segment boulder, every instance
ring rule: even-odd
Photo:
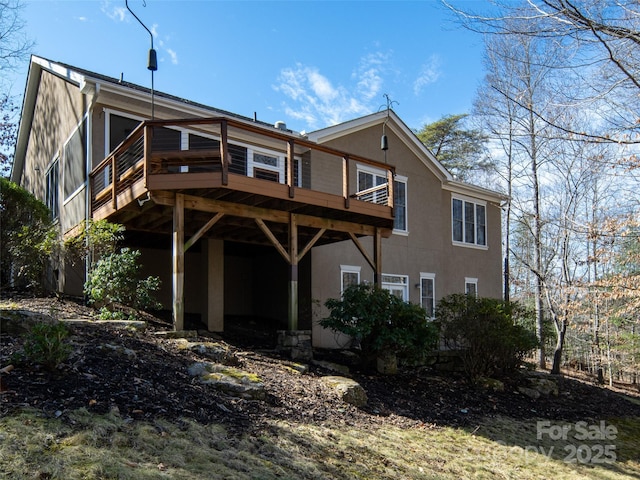
[[[153,332],[154,335],[160,338],[172,339],[183,338],[196,338],[198,334],[196,330],[181,330],[177,331],[171,330],[163,331]]]
[[[346,377],[338,376],[326,376],[321,379],[323,383],[336,392],[340,399],[345,402],[360,408],[366,406],[368,399],[366,393],[362,386],[354,380]]]
[[[34,325],[40,323],[51,323],[55,321],[55,319],[48,315],[24,310],[4,310],[0,310],[0,332],[8,334],[21,335],[29,332]]]
[[[491,390],[497,392],[503,392],[505,388],[505,384],[500,380],[484,377],[479,378],[477,383],[487,390]]]
[[[323,360],[312,360],[313,365],[320,367],[324,369],[343,374],[349,374],[350,370],[348,366],[327,361]]]
[[[527,387],[520,386],[519,388],[518,386],[518,392],[519,392],[534,400],[537,400],[541,395],[539,391],[535,389]]]
[[[240,370],[236,368],[219,364],[206,362],[198,362],[193,364],[189,368],[189,374],[198,378],[201,383],[208,384],[230,395],[242,398],[251,399],[265,399],[265,393],[264,383],[257,375]]]
[[[234,351],[226,344],[219,342],[191,342],[183,338],[174,340],[174,342],[180,350],[189,350],[208,358],[214,362],[226,365],[232,365],[236,366],[240,364],[240,361]]]
[[[551,395],[556,396],[559,394],[559,390],[557,382],[550,378],[534,377],[529,379],[530,384],[532,388],[536,390],[542,395]]]

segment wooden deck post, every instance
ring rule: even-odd
[[[295,160],[294,155],[294,141],[290,139],[287,143],[287,166],[286,164],[287,172],[287,182],[289,189],[289,197],[294,199],[295,195],[295,185],[294,172],[295,174],[294,165]],[[298,173],[301,175],[301,172]]]
[[[205,239],[204,244],[203,253],[206,258],[206,279],[204,279],[206,298],[206,319],[208,331],[213,332],[220,332],[224,331],[224,244],[223,240]]]
[[[349,209],[350,205],[349,198],[349,155],[343,155],[343,194],[345,209]]]
[[[173,302],[172,313],[174,330],[179,331],[184,329],[184,194],[176,194],[173,212],[173,238],[172,259],[173,281]]]
[[[377,287],[382,287],[382,237],[380,228],[376,228],[374,238],[374,261],[375,267],[374,278],[374,282]]]
[[[290,214],[289,237],[290,274],[289,283],[289,295],[288,318],[288,327],[290,331],[298,330],[298,263],[298,240],[297,219],[295,214]]]

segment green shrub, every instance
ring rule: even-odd
[[[42,287],[48,262],[57,245],[57,230],[51,220],[51,213],[43,202],[15,183],[5,178],[0,177],[0,285],[10,285],[32,287]]]
[[[479,378],[499,374],[511,374],[521,365],[525,355],[537,346],[536,334],[522,325],[530,323],[532,311],[515,302],[507,302],[499,299],[479,298],[470,295],[454,294],[441,299],[436,309],[436,321],[439,325],[443,341],[448,348],[460,351],[465,372],[471,381],[475,381]]]
[[[28,334],[27,332],[23,348],[24,356],[26,361],[41,365],[48,369],[52,370],[58,367],[58,365],[66,360],[71,352],[71,346],[64,341],[69,336],[69,331],[63,323],[58,322],[56,323],[39,323],[33,326]]]
[[[72,263],[80,260],[84,260],[87,255],[94,259],[98,259],[117,252],[118,243],[124,238],[124,233],[125,229],[123,225],[111,223],[103,219],[97,221],[89,220],[89,222],[83,221],[77,234],[64,242],[64,246],[67,256]]]
[[[321,326],[350,336],[359,342],[363,360],[368,366],[379,355],[394,353],[401,359],[409,361],[419,360],[436,343],[438,336],[436,327],[426,319],[426,312],[421,306],[405,302],[387,291],[368,284],[351,285],[344,291],[341,299],[329,299],[324,303],[330,311],[330,316],[319,321]]]
[[[140,251],[124,248],[119,252],[110,254],[99,260],[91,272],[85,286],[85,291],[90,303],[113,312],[122,306],[138,310],[147,309],[157,309],[162,307],[152,295],[160,288],[160,281],[158,277],[151,276],[144,279],[139,279],[141,266],[138,262]]]

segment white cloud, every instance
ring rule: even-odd
[[[292,118],[303,121],[311,128],[319,128],[343,122],[349,119],[375,111],[379,106],[375,99],[379,99],[384,81],[383,74],[386,70],[385,66],[390,54],[380,53],[374,53],[363,57],[351,76],[352,83],[348,85],[337,84],[333,82],[316,67],[299,64],[281,70],[278,79],[278,84],[273,88],[282,93],[288,100],[284,102],[285,113]]]
[[[177,53],[172,49],[169,48],[165,50],[167,51],[167,52],[170,57],[171,61],[172,64],[177,65],[178,63]]]
[[[108,1],[103,1],[101,7],[101,11],[107,15],[111,19],[117,21],[126,21],[127,10],[125,7],[119,6],[114,6],[111,1],[107,0]]]
[[[413,88],[415,95],[419,95],[426,86],[436,82],[441,75],[441,62],[439,57],[434,54],[428,60],[425,64],[423,64],[418,78],[414,81]]]
[[[358,93],[365,99],[369,100],[379,96],[384,82],[382,75],[386,72],[389,59],[391,54],[389,53],[377,52],[368,55],[361,59],[360,64],[352,76],[357,79],[357,85]]]

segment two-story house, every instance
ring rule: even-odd
[[[432,314],[436,300],[449,293],[470,292],[489,297],[501,297],[501,194],[454,180],[392,109],[306,134],[289,131],[282,122],[268,123],[230,113],[82,69],[33,56],[29,70],[11,178],[47,203],[64,236],[72,235],[85,220],[105,219],[126,226],[126,244],[141,251],[146,274],[158,275],[163,282],[159,298],[171,313],[175,329],[184,329],[185,317],[199,321],[211,331],[223,331],[226,323],[247,317],[273,321],[277,329],[312,330],[314,346],[335,347],[337,337],[319,327],[314,320],[324,315],[324,300],[338,297],[345,286],[355,282],[371,281],[411,302],[421,303]],[[55,289],[73,295],[81,295],[87,267],[58,263]]]

